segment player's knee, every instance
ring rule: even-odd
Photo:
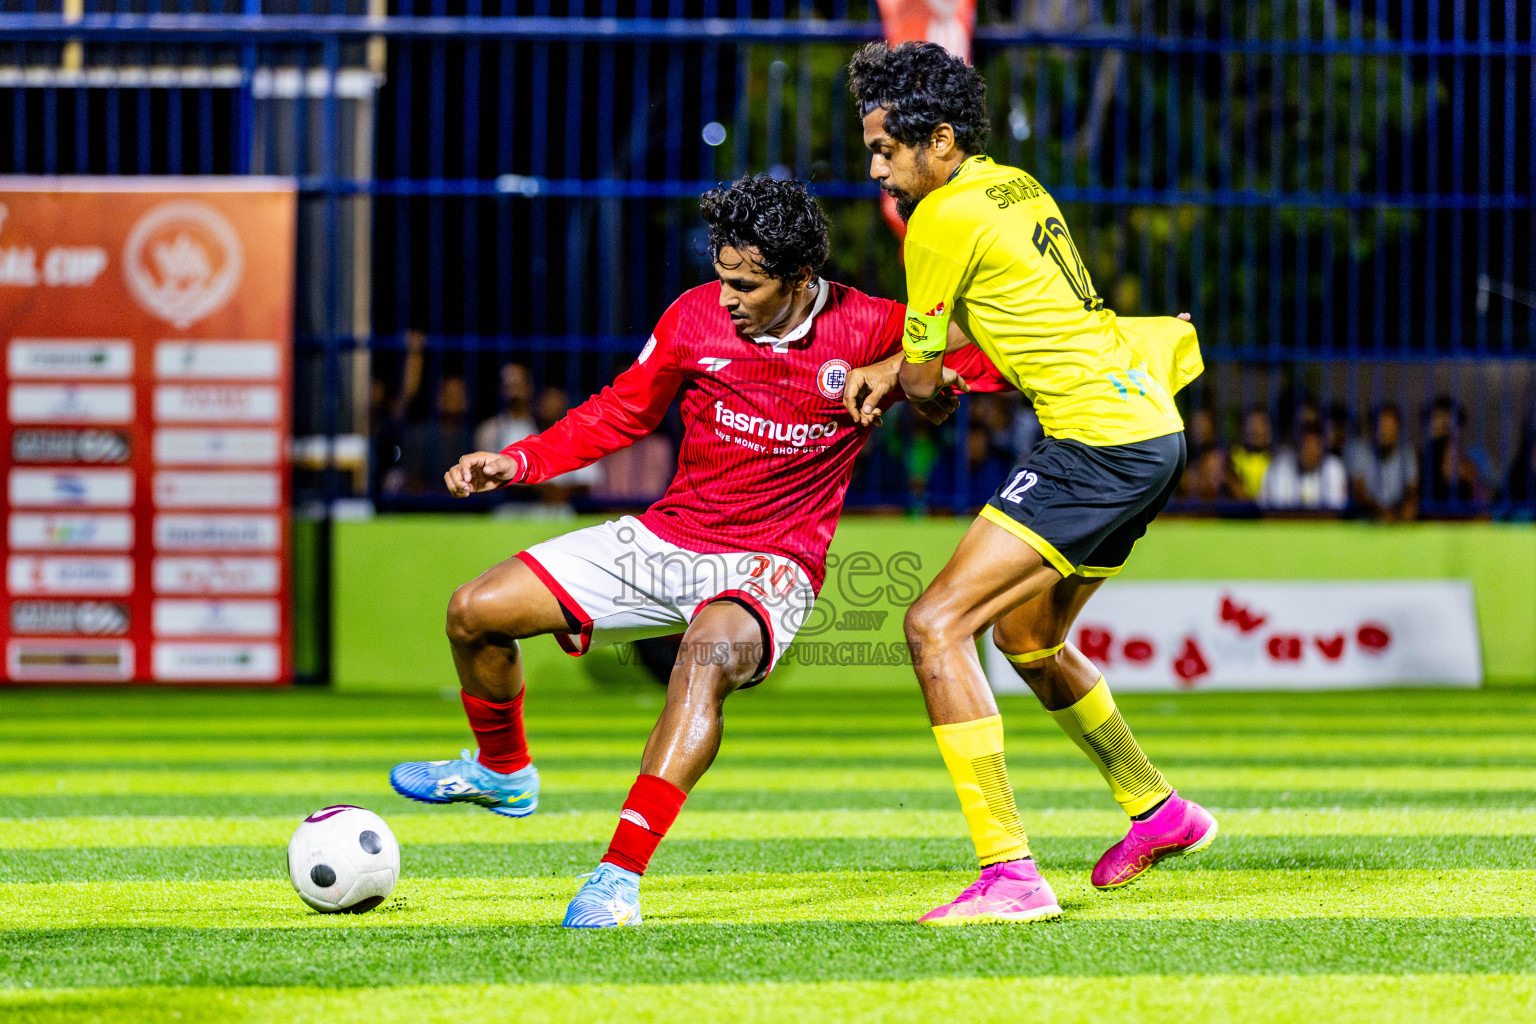
[[[483,642],[490,630],[492,598],[475,580],[456,588],[447,607],[446,630],[450,642],[457,646],[473,646]]]
[[[926,644],[939,642],[945,637],[951,626],[949,618],[937,605],[921,599],[909,607],[904,617],[903,624],[904,633],[909,644]]]

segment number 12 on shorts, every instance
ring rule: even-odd
[[[1005,502],[1014,503],[1020,503],[1023,499],[1023,495],[1038,482],[1038,476],[1035,472],[1027,470],[1021,470],[1003,491],[1001,496]]]

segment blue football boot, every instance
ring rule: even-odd
[[[458,760],[400,763],[390,772],[390,782],[395,791],[405,797],[425,803],[469,802],[483,806],[497,814],[520,818],[532,814],[538,805],[539,777],[536,767],[531,764],[513,773],[496,772],[478,763],[468,750],[463,750]]]
[[[638,893],[640,875],[611,863],[603,862],[588,878],[569,905],[562,926],[570,928],[601,928],[642,924]]]

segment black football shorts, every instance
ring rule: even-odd
[[[1045,438],[1036,444],[1028,459],[1014,468],[980,515],[1021,538],[1064,576],[1102,577],[1116,575],[1125,564],[1133,547],[1174,493],[1185,468],[1187,456],[1183,431],[1122,445],[1092,446],[1070,439]]]

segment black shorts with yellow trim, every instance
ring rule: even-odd
[[[1045,438],[1035,445],[1028,459],[1016,466],[982,511],[981,516],[1021,538],[1064,576],[1106,577],[1117,574],[1128,560],[1131,550],[1174,493],[1185,468],[1187,456],[1183,431],[1122,445],[1092,446],[1070,439]]]

